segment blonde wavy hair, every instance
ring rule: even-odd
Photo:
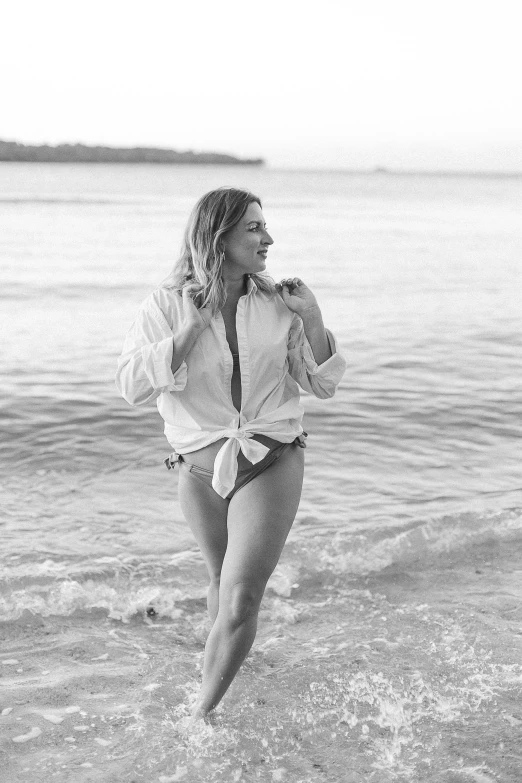
[[[188,283],[197,283],[201,287],[195,291],[194,300],[198,308],[210,306],[213,316],[222,308],[226,300],[226,291],[223,279],[224,246],[223,238],[243,217],[250,203],[256,203],[262,206],[260,198],[248,191],[229,187],[222,187],[211,191],[202,196],[193,208],[185,230],[181,253],[170,274],[162,281],[161,286],[179,291]],[[269,294],[275,294],[274,282],[267,274],[253,273],[249,276],[256,284],[259,290]]]

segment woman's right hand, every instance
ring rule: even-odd
[[[190,331],[194,331],[199,334],[208,326],[212,318],[212,314],[210,306],[206,306],[198,309],[194,303],[193,296],[201,290],[201,286],[196,283],[189,283],[182,287],[183,313],[184,326]]]

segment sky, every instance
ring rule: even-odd
[[[521,2],[466,0],[298,0],[146,0],[11,1],[2,8],[0,138],[29,143],[78,142],[116,146],[158,146],[178,149],[211,150],[264,158],[272,167],[441,169],[522,171],[522,48],[520,44]]]

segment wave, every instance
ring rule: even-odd
[[[364,575],[382,571],[392,565],[407,566],[419,561],[425,562],[431,558],[448,555],[454,556],[472,547],[488,541],[499,541],[518,537],[522,532],[522,509],[515,508],[492,513],[463,512],[413,524],[408,529],[367,534],[347,535],[340,531],[315,555],[323,567],[336,574]]]
[[[340,529],[337,533],[319,535],[319,525],[314,525],[311,536],[309,524],[298,524],[293,537],[268,583],[267,591],[283,600],[273,603],[271,621],[293,623],[313,600],[316,593],[337,578],[356,580],[383,573],[390,567],[406,570],[415,567],[428,568],[430,564],[451,559],[456,569],[465,562],[471,550],[487,542],[492,546],[521,539],[522,530],[522,508],[492,513],[466,512],[423,521],[402,529],[350,533]],[[146,620],[150,615],[174,620],[203,607],[206,593],[206,573],[201,555],[192,549],[168,555],[132,556],[106,556],[89,562],[46,559],[36,564],[33,559],[16,559],[4,572],[0,601],[0,621],[13,621],[25,614],[42,616],[65,616],[101,609],[110,618],[126,623],[136,616]]]

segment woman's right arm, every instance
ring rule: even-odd
[[[197,310],[190,297],[190,287],[187,285],[177,303],[173,330],[153,295],[147,299],[140,309],[136,318],[126,337],[121,355],[118,361],[116,384],[120,393],[130,405],[142,405],[154,399],[163,392],[172,391],[180,391],[185,388],[187,380],[187,367],[185,359],[200,335],[210,321],[211,315],[207,307]]]
[[[188,284],[182,288],[179,331],[174,343],[173,353],[171,367],[173,374],[177,371],[199,337],[209,324],[211,319],[211,311],[209,307],[197,309],[190,295],[199,289],[199,286],[195,284]]]

